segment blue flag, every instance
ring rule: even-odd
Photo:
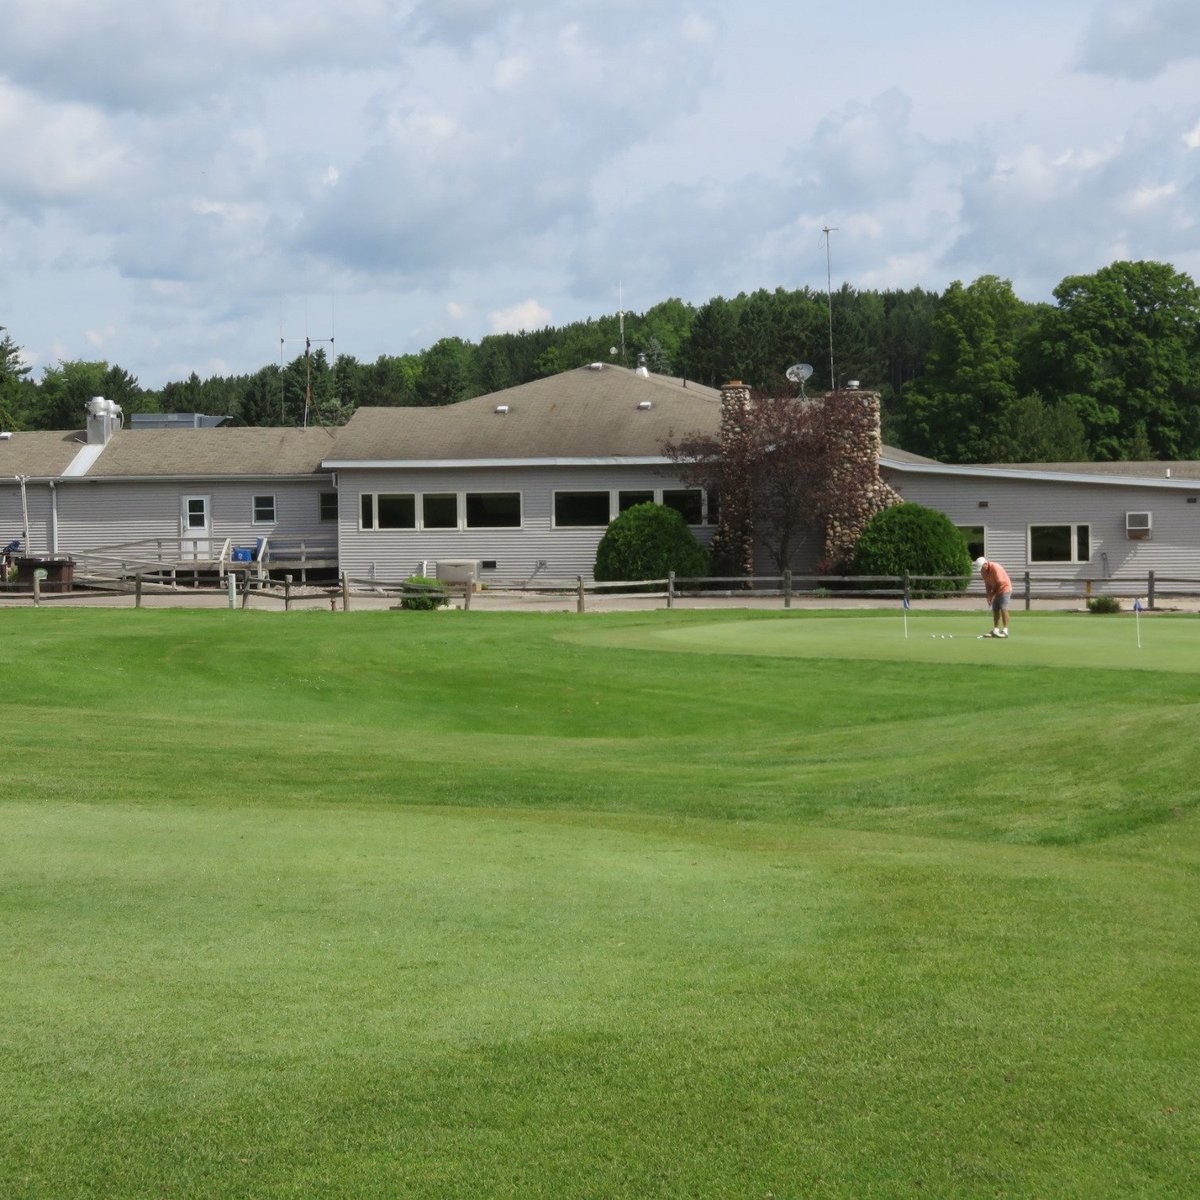
[[[903,607],[907,610],[911,608],[909,595],[905,594],[903,598]]]
[[[1135,612],[1139,613],[1143,611],[1141,603],[1140,598],[1135,598],[1134,608]]]

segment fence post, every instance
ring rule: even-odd
[[[1030,573],[1027,569],[1024,573],[1024,607],[1027,612],[1031,609],[1031,578]]]
[[[464,581],[464,611],[469,611],[471,606],[471,598],[473,590],[472,582],[469,580]]]
[[[141,608],[143,603],[143,577],[140,572],[135,575],[135,608]]]
[[[226,577],[228,597],[228,608],[233,611],[236,607],[237,585],[235,572],[229,571]]]
[[[40,587],[41,581],[35,568],[32,575],[33,599],[33,603],[35,607],[41,605],[41,589]]]
[[[250,580],[248,575],[245,588],[243,588],[241,605],[242,609],[247,609],[248,605],[250,590]]]
[[[344,613],[350,611],[350,580],[348,572],[342,571],[341,585],[343,608]]]
[[[1148,609],[1153,610],[1155,606],[1155,571],[1151,569],[1148,574],[1147,605]]]
[[[784,601],[784,605],[785,609],[790,609],[792,601],[792,575],[790,569],[785,569],[783,577]]]
[[[667,581],[667,608],[672,609],[674,605],[674,596],[675,574],[675,570],[669,570]]]
[[[581,575],[577,577],[578,596],[577,605],[577,612],[581,614],[585,612],[585,590],[583,577]]]
[[[291,599],[291,590],[293,578],[291,574],[286,574],[284,581],[285,588],[284,597],[284,611],[290,611]]]

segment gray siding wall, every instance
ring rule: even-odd
[[[1002,563],[1014,578],[1028,570],[1032,579],[1100,580],[1106,578],[1144,580],[1152,569],[1158,577],[1200,579],[1200,482],[1192,489],[1121,486],[1105,484],[922,475],[909,472],[888,472],[888,481],[906,499],[943,512],[957,525],[985,527],[985,555]],[[1046,564],[1029,562],[1029,526],[1036,524],[1087,524],[1090,528],[1090,557],[1087,562]],[[1153,534],[1145,541],[1126,537],[1126,512],[1151,512]]]
[[[556,491],[643,490],[686,487],[676,478],[649,466],[598,468],[496,468],[339,471],[339,556],[341,569],[357,579],[398,580],[425,569],[432,574],[439,560],[456,559],[495,561],[496,567],[481,574],[498,580],[567,579],[582,576],[591,580],[597,547],[605,528],[553,528],[553,496]],[[487,530],[364,530],[360,528],[361,496],[365,493],[521,492],[522,498],[522,528]],[[706,544],[715,530],[699,526],[692,531]]]
[[[209,495],[213,541],[220,543],[228,536],[237,544],[253,545],[257,537],[335,539],[336,523],[319,521],[319,493],[334,490],[331,480],[236,482],[125,482],[82,479],[57,481],[58,551],[61,555],[147,539],[178,539],[180,535],[181,496]],[[51,492],[46,482],[31,482],[27,485],[31,551],[38,555],[50,554],[52,545]],[[20,490],[6,487],[0,489],[0,535],[6,543],[21,532]],[[253,496],[274,495],[276,522],[257,525],[253,520]]]
[[[49,554],[51,531],[51,496],[46,484],[30,481],[25,489],[29,520],[29,551],[32,555],[43,557]],[[22,536],[23,525],[21,494],[19,484],[6,480],[0,487],[0,549]]]

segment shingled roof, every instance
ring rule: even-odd
[[[86,440],[82,431],[31,431],[12,433],[11,437],[0,439],[0,478],[20,476],[56,478],[62,474]]]
[[[697,432],[717,434],[720,422],[720,391],[704,386],[606,364],[595,364],[480,397],[437,408],[359,408],[340,434],[335,451],[324,462],[330,468],[391,463],[568,461],[577,460],[662,459],[662,443],[669,438]]]
[[[117,431],[103,448],[93,447],[98,456],[80,476],[87,478],[215,478],[307,476],[322,473],[321,461],[331,454],[339,430],[275,428],[180,428]],[[61,478],[87,444],[85,432],[15,432],[10,438],[0,439],[0,477],[24,475],[35,478]]]

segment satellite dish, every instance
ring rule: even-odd
[[[785,375],[789,382],[803,384],[812,376],[814,370],[812,366],[805,363],[792,365],[786,370]]]

